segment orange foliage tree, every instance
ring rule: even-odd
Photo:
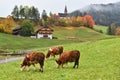
[[[119,27],[115,29],[115,35],[120,35],[120,28]]]
[[[0,25],[0,32],[2,32],[10,34],[12,33],[12,28],[15,27],[16,24],[15,23],[12,17],[10,16],[8,16],[8,17],[4,19],[4,20]]]
[[[92,17],[93,16],[91,16],[87,14],[88,15],[85,15],[82,19],[82,20],[84,24],[84,26],[86,26],[90,28],[93,28],[94,26],[94,21]]]

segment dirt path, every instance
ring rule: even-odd
[[[0,64],[1,64],[13,61],[23,59],[25,57],[16,57],[12,58],[7,58],[0,60]]]

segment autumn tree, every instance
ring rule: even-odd
[[[117,27],[115,30],[115,35],[120,35],[120,27]]]
[[[94,26],[94,21],[92,17],[93,16],[91,16],[87,14],[87,15],[84,16],[82,20],[83,20],[83,22],[86,27],[93,28]]]
[[[12,28],[15,27],[16,24],[15,23],[12,17],[10,16],[7,17],[7,19],[6,17],[2,23],[0,23],[0,32],[11,34],[12,32]]]

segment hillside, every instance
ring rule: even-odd
[[[59,70],[56,66],[55,59],[51,58],[47,60],[45,60],[44,71],[45,72],[41,73],[38,71],[39,67],[39,65],[36,65],[36,69],[38,70],[34,70],[33,66],[30,67],[30,71],[25,70],[21,72],[20,69],[20,65],[22,61],[23,60],[8,63],[4,64],[1,64],[0,67],[1,68],[0,71],[1,76],[0,78],[3,80],[17,80],[25,78],[23,79],[34,80],[32,79],[37,80],[39,79],[44,80],[119,80],[120,78],[120,52],[119,54],[120,48],[119,49],[120,42],[120,38],[115,38],[113,39],[101,40],[93,42],[78,43],[74,43],[63,45],[64,47],[64,51],[66,51],[76,49],[80,51],[81,55],[79,62],[79,67],[78,69],[74,69],[72,68],[74,64],[75,63],[68,63],[68,65],[64,65],[64,68],[59,68]],[[45,50],[44,52],[45,54],[47,50]],[[54,75],[52,78],[51,75]],[[25,76],[28,75],[30,76]],[[47,47],[46,49],[48,49]],[[9,65],[9,69],[8,67]],[[56,58],[57,60],[57,57]],[[10,76],[12,77],[9,77]]]
[[[120,13],[119,15],[120,11],[120,2],[115,3],[103,4],[92,4],[83,8],[72,12],[71,15],[75,15],[73,14],[77,15],[75,14],[80,15],[81,13],[85,13],[85,12],[91,15],[95,21],[96,24],[104,25],[108,25],[107,26],[113,23],[117,24],[115,25],[120,25]]]
[[[59,38],[57,39],[50,40],[48,39],[34,39],[28,38],[17,36],[10,35],[6,34],[0,33],[0,49],[5,50],[9,50],[24,49],[39,48],[47,47],[55,45],[59,45],[78,42],[90,41],[109,38],[111,37],[104,34],[102,34],[88,28],[82,27],[75,27],[77,28],[73,27],[53,27],[54,30],[53,35],[53,36]]]

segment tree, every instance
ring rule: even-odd
[[[94,26],[94,21],[92,17],[93,16],[91,16],[87,14],[87,16],[86,14],[83,18],[83,22],[86,27],[93,28]]]
[[[24,8],[24,13],[25,19],[29,19],[30,14],[29,13],[29,8],[30,7],[26,6]]]
[[[20,9],[20,10],[19,14],[21,18],[22,19],[25,15],[24,8],[21,4]]]
[[[9,16],[8,17],[4,19],[4,20],[0,25],[0,32],[11,34],[12,32],[13,26],[14,28],[16,24],[15,23],[13,19],[13,17]]]
[[[115,35],[120,35],[120,27],[117,27],[115,31]]]
[[[79,25],[83,25],[82,21],[82,17],[80,16],[78,16],[76,20],[79,24]]]
[[[45,10],[43,10],[42,15],[42,19],[43,17],[44,21],[47,21],[47,14]]]
[[[31,36],[31,35],[34,31],[33,24],[30,22],[32,21],[26,20],[22,23],[21,28],[22,28],[21,33],[22,36]]]
[[[12,13],[11,13],[14,19],[17,20],[19,19],[19,10],[17,4],[14,8]]]
[[[42,14],[42,18],[44,21],[44,25],[43,23],[44,26],[47,25],[47,14],[45,10],[43,10]]]
[[[108,34],[111,35],[115,35],[116,29],[117,28],[115,24],[116,23],[112,23],[108,28]]]

